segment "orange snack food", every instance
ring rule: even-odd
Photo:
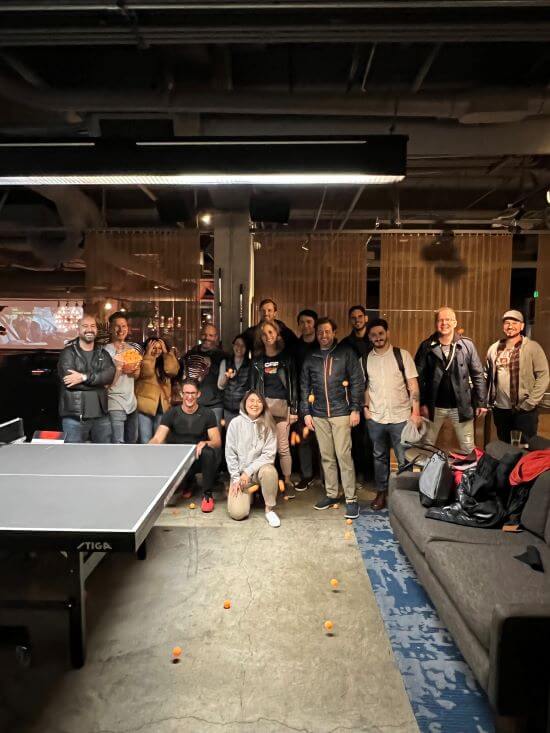
[[[132,348],[128,348],[121,353],[124,363],[128,365],[136,365],[142,362],[142,356],[136,349]]]

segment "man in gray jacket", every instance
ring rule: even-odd
[[[351,454],[351,429],[359,424],[360,414],[363,404],[364,376],[358,357],[351,347],[345,344],[338,344],[336,338],[336,324],[329,318],[320,318],[317,323],[317,339],[320,347],[309,353],[304,362],[300,379],[301,401],[300,412],[308,429],[315,431],[318,441],[324,475],[326,496],[317,502],[314,509],[323,510],[338,502],[338,471],[339,467],[345,495],[347,518],[356,518],[360,515],[356,493],[355,472]]]
[[[538,422],[538,406],[542,400],[549,383],[549,368],[547,359],[541,346],[522,334],[525,326],[523,314],[516,310],[509,310],[503,314],[503,325],[504,337],[490,346],[487,355],[487,371],[489,390],[489,401],[493,408],[493,416],[499,440],[510,442],[510,431],[517,430],[522,431],[524,441],[537,434]]]

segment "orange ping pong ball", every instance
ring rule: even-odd
[[[195,503],[190,503],[188,508],[192,510],[196,508],[196,507]]]
[[[223,606],[226,610],[231,608],[231,602],[229,600],[225,600]]]
[[[331,631],[333,628],[333,622],[329,620],[328,620],[324,622],[324,627],[327,631]]]
[[[178,646],[175,646],[172,651],[172,656],[176,658],[180,657],[182,653],[182,648]]]
[[[353,520],[349,518],[345,520],[347,525],[351,525],[353,524]]]
[[[333,588],[337,588],[339,584],[339,582],[336,578],[332,578],[330,581],[330,583]]]
[[[349,386],[349,382],[348,380],[344,380],[342,383],[342,384],[344,387],[348,387]]]
[[[308,398],[308,402],[311,404],[313,404],[315,400],[315,398],[313,394],[310,394]]]

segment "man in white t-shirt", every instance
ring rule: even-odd
[[[115,377],[108,389],[108,412],[111,424],[112,434],[111,442],[116,444],[123,443],[137,443],[138,435],[138,424],[137,401],[134,391],[135,379],[139,377],[141,361],[136,359],[130,363],[124,358],[124,352],[131,349],[141,354],[139,347],[126,341],[129,331],[127,319],[123,313],[117,311],[109,319],[111,331],[111,342],[104,347],[111,357],[116,367]]]
[[[393,448],[400,466],[405,464],[404,450],[401,444],[401,433],[407,421],[411,418],[417,426],[421,424],[418,376],[414,360],[408,351],[391,347],[388,324],[384,319],[378,318],[368,324],[367,331],[369,339],[373,345],[373,349],[363,360],[366,381],[364,410],[368,431],[373,444],[374,471],[377,494],[370,507],[376,510],[385,509],[390,467],[390,444]]]

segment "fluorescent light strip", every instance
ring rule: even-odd
[[[285,174],[281,173],[273,174],[231,174],[186,174],[164,175],[140,174],[118,175],[83,175],[79,174],[57,175],[0,176],[0,185],[25,185],[29,186],[52,185],[80,185],[85,186],[102,185],[106,186],[113,185],[125,186],[142,185],[160,186],[165,185],[187,185],[191,186],[206,185],[329,185],[375,185],[396,183],[404,179],[405,175],[377,175],[354,173]]]
[[[38,147],[91,147],[95,146],[95,142],[22,142],[20,143],[14,142],[8,143],[0,143],[0,148],[14,148],[21,147],[19,148]]]
[[[164,141],[136,142],[136,146],[140,147],[185,146],[198,146],[202,147],[217,146],[267,146],[280,145],[284,146],[295,145],[356,145],[363,145],[367,143],[364,139],[356,140],[323,140],[264,140],[260,141],[254,140],[245,140],[241,141],[237,140],[227,141],[210,140],[204,141],[187,141],[174,140]]]

